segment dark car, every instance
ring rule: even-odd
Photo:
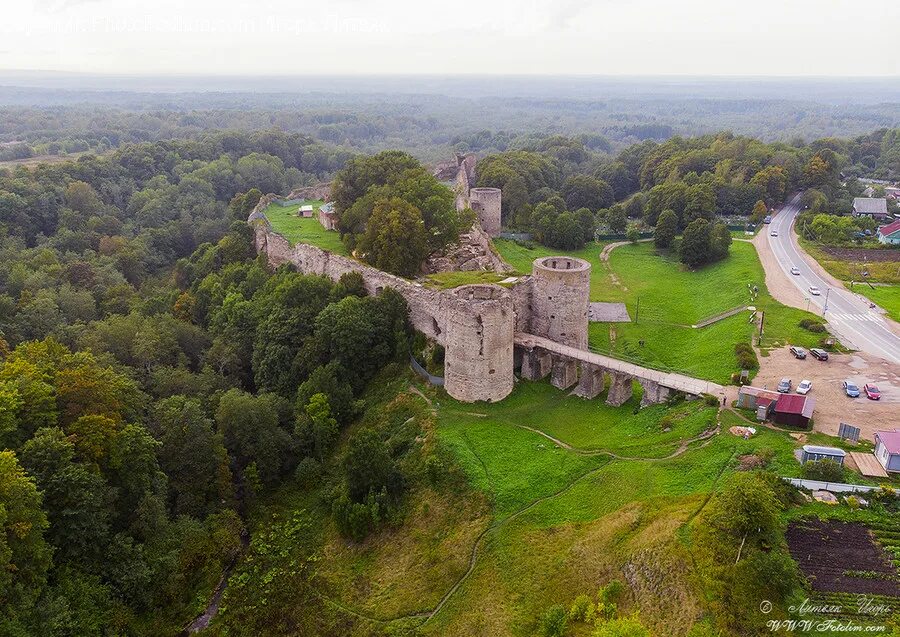
[[[811,348],[809,351],[812,356],[818,360],[823,361],[827,361],[829,357],[827,352],[824,350],[816,348]]]
[[[805,359],[807,355],[806,350],[800,347],[794,346],[790,346],[789,350],[794,357],[798,359]]]
[[[879,389],[875,385],[871,384],[864,384],[863,390],[867,397],[871,400],[879,400],[881,396]]]

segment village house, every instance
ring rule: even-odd
[[[892,245],[900,245],[900,219],[884,226],[879,227],[876,234],[878,241],[883,244]]]
[[[313,215],[314,209],[312,205],[301,205],[297,214],[301,217],[306,218],[311,218]]]
[[[334,231],[337,230],[337,219],[333,202],[328,202],[320,207],[318,213],[318,217],[321,224],[325,229]]]
[[[853,199],[852,215],[853,217],[867,216],[877,220],[886,220],[890,218],[887,208],[887,202],[885,198],[872,198],[858,197]]]
[[[874,454],[879,462],[884,468],[888,472],[900,473],[900,430],[896,430],[890,431],[879,431],[875,432],[875,445]]]

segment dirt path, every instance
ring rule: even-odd
[[[661,457],[630,457],[622,456],[606,450],[597,450],[581,449],[570,445],[538,429],[523,425],[515,425],[518,427],[532,432],[542,436],[562,448],[582,456],[594,456],[605,455],[617,460],[628,461],[660,461],[674,458],[684,453],[693,442],[709,439],[717,433],[719,429],[718,425],[707,430],[695,437],[682,441],[678,448],[667,456]]]

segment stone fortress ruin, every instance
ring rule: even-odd
[[[435,289],[382,271],[357,260],[302,243],[293,245],[273,230],[263,212],[275,196],[264,196],[247,220],[254,227],[256,248],[273,267],[289,262],[301,273],[325,276],[336,281],[346,272],[360,272],[369,294],[378,295],[387,287],[394,288],[406,298],[413,327],[445,347],[444,387],[449,395],[462,402],[501,401],[513,391],[516,368],[523,379],[537,380],[550,376],[551,383],[562,390],[572,388],[576,395],[593,399],[605,390],[609,376],[608,404],[619,406],[631,397],[634,380],[643,387],[642,406],[665,401],[673,390],[692,395],[723,393],[721,385],[677,374],[650,369],[592,352],[588,348],[588,332],[591,265],[586,260],[565,256],[540,257],[534,261],[532,274],[511,280],[509,288],[493,284],[464,285],[450,290]],[[500,189],[469,188],[474,179],[475,155],[457,156],[456,177],[457,208],[472,205],[479,216],[470,234],[480,238],[496,271],[510,271],[494,250],[487,235],[500,233]]]

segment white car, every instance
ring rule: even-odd
[[[794,266],[792,268],[791,266],[790,273],[793,275],[800,275],[800,270],[798,267]]]
[[[798,385],[796,389],[796,393],[803,395],[808,394],[811,389],[812,383],[808,380],[802,380]]]
[[[778,232],[774,230],[772,232],[771,230],[770,236],[775,237],[779,236],[778,235]]]
[[[818,296],[822,294],[821,293],[820,289],[816,286],[810,286],[809,289],[810,294],[814,296]]]

